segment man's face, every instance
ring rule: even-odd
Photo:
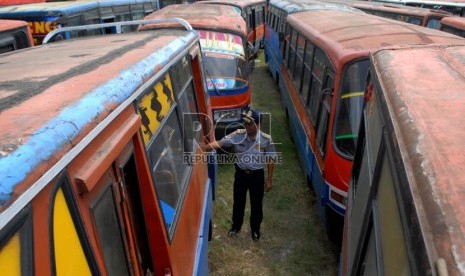
[[[250,123],[244,123],[245,128],[247,133],[248,134],[246,135],[253,136],[257,133],[258,125],[256,123],[252,122]]]

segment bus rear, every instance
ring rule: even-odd
[[[31,33],[27,22],[18,20],[0,20],[0,54],[8,52],[33,46],[33,42]]]
[[[251,91],[249,81],[250,72],[254,61],[248,61],[249,54],[246,47],[246,31],[245,22],[232,6],[221,5],[171,5],[149,15],[144,19],[154,19],[172,17],[182,18],[191,24],[200,34],[201,47],[203,58],[202,62],[206,80],[206,88],[210,96],[213,113],[213,122],[217,139],[239,127],[242,113],[249,108],[251,97]],[[148,25],[140,28],[146,30],[152,27]]]
[[[237,8],[238,11],[246,22],[247,30],[247,41],[252,45],[254,49],[253,54],[257,55],[260,48],[264,46],[265,26],[265,0],[207,0],[205,1],[200,1],[195,3],[202,4],[214,4],[229,5]]]

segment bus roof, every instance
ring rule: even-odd
[[[394,13],[420,16],[433,15],[441,17],[447,16],[451,16],[452,14],[446,11],[434,9],[425,8],[408,6],[395,4],[386,3],[369,1],[346,1],[346,4],[351,6],[357,8],[365,10],[373,10],[377,11],[377,10]]]
[[[52,2],[36,3],[17,5],[8,6],[0,7],[0,16],[3,18],[15,18],[23,16],[63,16],[87,10],[98,7],[98,1],[63,1],[61,2]]]
[[[258,4],[264,4],[267,2],[264,0],[207,0],[205,1],[200,1],[195,3],[200,4],[221,4],[234,6],[239,8],[242,10],[247,7],[250,6],[252,6]]]
[[[446,25],[457,28],[458,29],[465,30],[465,17],[453,16],[448,16],[450,17],[445,17],[441,19],[441,24]]]
[[[292,1],[294,0],[270,0],[270,5],[278,8],[285,11],[288,14],[309,10],[324,9],[347,10],[357,11],[357,10],[346,5],[341,2],[341,4],[335,3],[325,2],[321,2],[309,0],[298,1],[298,0]]]
[[[180,53],[189,49],[191,44],[198,41],[198,34],[194,31],[166,29],[147,32],[133,32],[125,34],[85,37],[43,45],[9,53],[3,54],[0,69],[2,76],[0,80],[0,207],[20,195],[22,191],[43,176],[45,164],[49,167],[61,165],[71,153],[77,154],[79,141],[94,128],[105,128],[106,117],[111,113],[114,117],[133,101],[144,88],[143,84],[151,77],[155,75]]]
[[[244,20],[234,7],[225,5],[205,4],[200,5],[196,4],[181,4],[177,5],[170,5],[152,13],[143,19],[171,18],[175,17],[185,19],[194,29],[212,30],[225,31],[235,33],[245,37],[247,33],[246,30],[246,24]],[[148,24],[141,27],[140,30],[145,30],[150,29],[155,25],[151,24]],[[171,24],[164,24],[166,23],[160,25],[171,27]],[[177,27],[179,25],[173,25]]]
[[[410,4],[415,4],[420,5],[425,4],[423,5],[444,6],[450,6],[465,7],[465,1],[463,0],[456,0],[438,1],[418,0],[378,0],[376,1],[383,2],[396,3],[405,5]]]
[[[396,45],[413,44],[421,45],[439,43],[444,44],[465,45],[463,38],[440,31],[422,27],[411,24],[363,13],[353,14],[354,12],[333,10],[317,10],[313,11],[306,11],[292,14],[287,17],[287,21],[302,34],[306,37],[316,41],[316,45],[324,48],[336,69],[340,69],[343,64],[348,61],[358,57],[368,56],[369,52],[385,47],[391,47]],[[342,61],[342,63],[338,65],[337,60]]]
[[[465,129],[460,123],[465,117],[465,94],[460,87],[465,87],[465,46],[453,47],[435,46],[437,47],[413,47],[401,49],[378,51],[372,55],[372,62],[384,94],[399,146],[407,177],[413,192],[413,200],[418,212],[422,230],[433,235],[426,234],[428,251],[433,265],[439,257],[446,260],[449,275],[465,275],[465,206],[463,202],[465,195],[465,144],[463,140]],[[432,73],[425,78],[425,71]]]
[[[0,19],[0,32],[23,27],[27,27],[28,25],[28,23],[24,21],[18,20],[4,20]]]

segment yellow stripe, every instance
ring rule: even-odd
[[[364,96],[364,92],[354,92],[350,93],[346,93],[341,96],[341,99],[349,98],[351,97]]]

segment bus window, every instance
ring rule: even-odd
[[[142,4],[137,4],[139,5],[131,5],[130,7],[132,16],[132,20],[140,20],[144,18],[144,9]]]
[[[306,41],[305,53],[304,62],[303,74],[302,87],[302,92],[301,90],[303,102],[305,107],[309,105],[308,104],[310,88],[312,73],[312,64],[315,46],[309,41]]]
[[[410,275],[409,262],[407,258],[407,252],[402,223],[399,211],[398,200],[396,197],[395,184],[388,154],[386,153],[383,158],[380,173],[379,180],[375,180],[379,185],[377,193],[377,202],[379,222],[380,243],[382,255],[378,261],[382,261],[382,265],[385,275]]]
[[[326,140],[328,131],[329,121],[331,110],[331,106],[333,98],[332,96],[334,77],[332,73],[328,72],[328,74],[325,78],[323,89],[320,93],[322,94],[320,97],[322,100],[319,110],[318,120],[316,126],[316,144],[323,159],[326,154],[326,148],[327,144]]]
[[[293,76],[295,87],[296,87],[298,92],[301,93],[301,87],[303,66],[304,60],[303,62],[305,50],[305,45],[306,41],[305,38],[300,35],[299,35],[297,40],[296,55],[296,60],[295,64],[294,77]]]
[[[440,28],[441,18],[436,18],[432,17],[434,18],[429,18],[426,23],[426,27],[434,29],[438,29]]]
[[[91,10],[85,11],[83,14],[84,19],[84,23],[85,25],[89,25],[101,23],[100,20],[99,13],[97,9],[93,9]],[[87,35],[95,35],[103,33],[98,29],[91,29],[93,30],[88,30],[86,31]],[[72,26],[78,26],[76,25],[69,25]]]
[[[102,192],[99,197],[94,200],[90,209],[98,236],[98,238],[105,262],[107,273],[110,275],[114,275],[129,274],[129,265],[126,259],[125,251],[127,252],[122,239],[123,235],[119,218],[117,207],[120,201],[115,198],[115,183],[109,176],[112,172],[107,172],[100,182],[104,182],[105,189]]]
[[[341,87],[340,97],[337,110],[335,126],[335,148],[344,156],[352,159],[355,152],[355,147],[357,144],[357,137],[364,100],[366,82],[369,66],[369,59],[363,59],[348,66],[343,76],[343,84]]]

